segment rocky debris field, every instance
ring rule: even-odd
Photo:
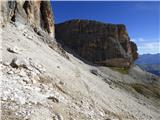
[[[106,67],[91,66],[76,58],[73,55],[66,52],[62,52],[62,48],[55,46],[53,49],[47,41],[52,38],[37,35],[28,25],[16,24],[8,24],[6,27],[2,28],[2,36],[3,38],[1,52],[2,50],[2,60],[0,61],[1,75],[1,119],[4,120],[158,120],[160,117],[159,105],[157,96],[150,99],[133,89],[130,85],[134,83],[147,84],[146,79],[150,80],[150,84],[159,85],[159,79],[135,67],[127,74],[123,74]],[[158,86],[156,90],[159,90]]]

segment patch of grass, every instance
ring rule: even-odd
[[[157,86],[153,85],[147,85],[141,84],[135,83],[137,84],[131,84],[131,86],[134,90],[140,94],[145,96],[145,97],[150,99],[152,102],[152,103],[154,106],[159,108],[160,106],[160,87],[156,85]]]
[[[142,92],[144,92],[146,88],[147,87],[141,84],[136,84],[138,83],[134,84],[131,84],[131,87],[137,92],[141,94],[145,94]]]
[[[160,99],[160,88],[156,86],[151,85],[147,85],[135,83],[136,84],[131,84],[131,87],[139,93],[147,97],[147,98],[152,97]]]
[[[114,67],[110,67],[111,69],[120,73],[124,74],[128,74],[129,69],[128,68],[124,68]]]

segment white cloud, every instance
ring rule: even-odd
[[[143,38],[131,38],[131,41],[136,42],[144,42],[146,40]]]
[[[143,38],[135,38],[137,39],[133,38],[130,40],[136,43],[138,48],[138,52],[139,54],[152,53],[152,54],[156,53],[160,53],[160,40],[148,40],[147,38],[147,40]]]
[[[144,42],[140,43],[136,46],[138,46],[138,51],[140,54],[149,53],[160,53],[160,41],[156,41],[158,42]]]
[[[137,40],[138,39],[132,38],[131,37],[131,41],[136,42]]]
[[[142,42],[146,41],[142,38],[139,38],[140,43],[141,42]]]

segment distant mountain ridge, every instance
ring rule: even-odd
[[[160,53],[156,53],[158,54],[147,54],[139,55],[139,57],[135,62],[135,64],[139,65],[141,68],[153,74],[160,76]]]
[[[136,63],[141,64],[160,64],[160,53],[155,53],[157,54],[145,54],[139,55],[139,57],[136,61]]]

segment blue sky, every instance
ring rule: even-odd
[[[160,53],[160,2],[143,2],[145,1],[139,2],[140,1],[136,2],[135,1],[129,2],[116,2],[110,1],[112,2],[106,1],[102,1],[98,2],[94,1],[90,2],[84,1],[56,1],[52,1],[52,4],[54,12],[54,18],[56,23],[64,22],[65,21],[71,19],[88,19],[95,20],[107,23],[121,24],[125,24],[127,28],[130,37],[132,41],[134,41],[137,45],[139,50],[137,51],[141,54],[148,53]]]

